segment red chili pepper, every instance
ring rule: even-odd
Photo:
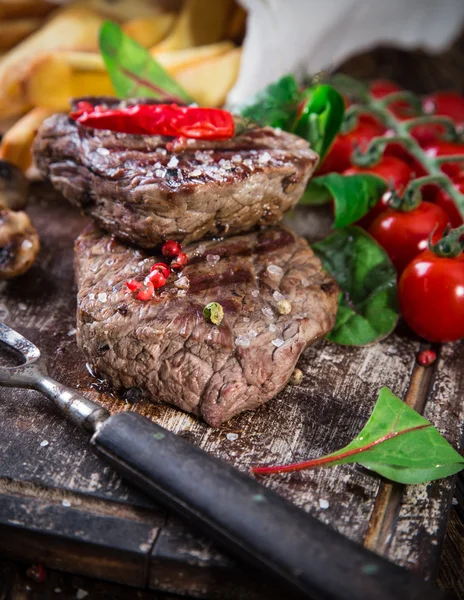
[[[417,356],[417,362],[422,366],[429,366],[435,362],[437,357],[435,352],[432,350],[427,350],[420,352]]]
[[[100,106],[94,107],[86,102],[78,103],[76,111],[70,113],[70,118],[84,125],[98,129],[107,129],[123,133],[157,135],[204,139],[227,139],[233,137],[235,126],[231,113],[222,109],[195,107],[185,107],[172,104],[137,105],[122,109],[108,109]],[[90,105],[93,110],[88,110]]]
[[[181,251],[181,245],[177,242],[173,240],[168,240],[163,244],[162,248],[162,252],[163,256],[170,257],[178,256]]]
[[[187,264],[188,260],[187,256],[185,252],[180,252],[178,256],[171,262],[171,269],[181,269]]]
[[[167,279],[170,273],[170,269],[169,268],[165,263],[159,262],[153,265],[150,270],[151,273],[155,271],[160,272],[163,274],[166,279]]]

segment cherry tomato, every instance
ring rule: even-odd
[[[423,102],[423,109],[425,113],[443,116],[449,116],[458,125],[464,124],[464,97],[456,92],[451,91],[449,92],[437,92],[426,97]]]
[[[454,258],[448,258],[438,257],[428,249],[420,254],[406,267],[399,281],[399,301],[402,314],[409,327],[418,335],[432,342],[448,342],[464,338],[464,252]]]
[[[399,275],[405,268],[419,253],[427,248],[430,235],[434,230],[433,241],[438,240],[442,235],[449,220],[448,216],[442,208],[434,204],[422,201],[416,209],[408,211],[389,209],[378,216],[367,229],[369,233],[386,251],[393,263]]]
[[[432,157],[450,155],[464,155],[464,144],[444,141],[440,140],[426,146],[425,150],[426,154]],[[464,175],[464,162],[443,163],[441,166],[442,171],[452,178],[459,178],[461,174]]]
[[[371,167],[366,168],[354,166],[344,171],[343,175],[351,175],[359,173],[368,173],[380,176],[401,195],[413,175],[412,169],[403,161],[395,157],[389,156],[384,156],[379,163]],[[379,215],[388,209],[388,202],[391,196],[391,192],[387,191],[382,198],[373,208],[370,212],[361,219],[358,224],[366,229],[375,219]]]
[[[432,200],[432,201],[445,210],[449,217],[452,228],[458,227],[464,223],[462,216],[453,199],[442,189],[437,186],[433,186],[435,189],[435,195]],[[464,177],[452,183],[454,186],[464,196]]]
[[[351,166],[351,155],[355,147],[358,146],[362,149],[366,148],[370,140],[374,137],[382,135],[385,131],[384,126],[372,117],[368,115],[361,115],[357,125],[353,130],[345,134],[339,134],[334,141],[327,155],[318,170],[318,174],[322,175],[326,173],[335,172],[341,173]]]
[[[387,80],[379,79],[381,80],[375,80],[370,83],[369,90],[373,97],[377,99],[380,99],[392,93],[402,91],[402,88],[394,82]],[[389,110],[398,118],[401,120],[411,118],[414,114],[413,108],[405,100],[399,100],[388,105]]]

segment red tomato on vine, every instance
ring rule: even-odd
[[[455,256],[440,256],[430,250],[425,250],[414,259],[405,269],[400,279],[398,288],[400,309],[407,324],[418,335],[432,342],[450,342],[464,338],[464,255],[462,251]]]
[[[441,116],[448,116],[458,125],[464,124],[464,96],[463,96],[456,92],[439,92],[426,96],[423,102],[423,109],[426,114],[431,114]]]
[[[413,176],[413,171],[410,166],[398,158],[390,156],[384,156],[379,163],[370,167],[362,167],[354,166],[344,171],[343,175],[350,175],[362,173],[368,173],[379,176],[385,180],[389,187],[393,187],[400,196]],[[366,229],[374,220],[379,215],[389,209],[388,202],[391,196],[391,192],[387,191],[382,198],[367,215],[361,219],[358,224]]]
[[[421,252],[427,248],[429,237],[433,232],[433,241],[437,241],[442,235],[449,222],[449,217],[441,207],[432,203],[423,201],[415,208],[411,210],[402,210],[388,209],[377,217],[371,224],[368,229],[369,234],[384,248],[392,261],[398,273],[401,274],[408,264]]]

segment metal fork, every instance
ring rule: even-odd
[[[302,598],[332,600],[442,600],[447,596],[430,584],[346,538],[248,476],[136,413],[122,412],[112,416],[102,407],[50,378],[38,347],[4,324],[0,322],[0,340],[22,356],[24,363],[16,368],[0,367],[0,385],[33,389],[46,395],[77,424],[92,433],[91,444],[95,450],[131,481],[170,510],[178,513],[240,559],[258,567]]]

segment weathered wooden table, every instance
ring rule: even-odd
[[[75,343],[75,290],[73,282],[73,242],[86,220],[45,185],[35,186],[29,212],[41,235],[42,245],[39,262],[23,277],[1,285],[0,318],[37,344],[49,361],[50,375],[114,411],[136,410],[245,471],[252,464],[290,461],[317,456],[347,444],[359,431],[371,412],[380,387],[386,385],[432,421],[455,447],[460,447],[464,409],[464,345],[459,343],[437,348],[440,360],[427,370],[415,362],[421,343],[402,329],[383,342],[368,348],[345,348],[322,342],[306,351],[299,364],[305,375],[301,386],[288,388],[259,410],[242,414],[219,429],[213,429],[193,417],[169,407],[147,403],[127,404],[90,376]],[[61,570],[136,586],[202,598],[282,598],[282,591],[268,585],[259,575],[233,561],[125,483],[89,449],[87,436],[68,422],[39,394],[22,390],[1,389],[0,398],[0,555]],[[452,495],[452,478],[408,488],[390,484],[355,466],[341,466],[331,469],[268,477],[263,482],[344,534],[428,578],[435,576]],[[291,224],[312,236],[325,217],[300,210]]]

